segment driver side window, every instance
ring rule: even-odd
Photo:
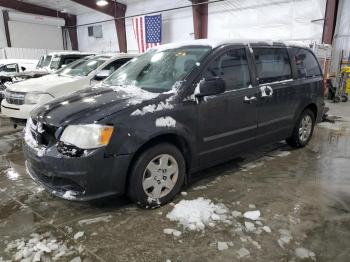
[[[209,65],[205,71],[204,76],[205,79],[220,77],[225,81],[226,86],[226,90],[235,90],[248,87],[251,83],[250,74],[245,48],[240,48],[236,49],[229,50],[223,54],[219,56]]]

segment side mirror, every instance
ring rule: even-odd
[[[225,82],[222,78],[217,77],[217,78],[206,79],[206,80],[200,82],[199,85],[199,93],[196,94],[197,97],[202,97],[206,96],[215,95],[222,93],[223,93],[226,91],[226,87]]]
[[[94,78],[95,80],[100,81],[104,80],[106,78],[110,75],[110,70],[102,70],[98,72]]]

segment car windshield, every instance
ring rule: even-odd
[[[53,56],[49,55],[47,56],[46,56],[43,62],[41,67],[43,68],[44,67],[50,66],[49,65],[51,61],[52,57]]]
[[[191,72],[194,67],[199,66],[202,59],[212,48],[208,46],[193,46],[189,47],[184,47],[173,49],[168,49],[164,50],[160,49],[152,49],[142,55],[131,60],[131,61],[120,68],[104,81],[104,84],[115,86],[124,85],[130,85],[138,87],[151,92],[160,93],[171,90],[175,83],[182,80]]]
[[[59,56],[54,56],[52,59],[50,66],[50,69],[55,70],[57,70],[59,68],[61,57]]]
[[[76,63],[71,64],[64,68],[59,72],[59,74],[73,76],[86,76],[90,73],[95,70],[101,65],[111,58],[107,56],[98,56],[100,57],[96,57],[86,60],[84,59],[80,60]]]

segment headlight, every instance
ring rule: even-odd
[[[61,136],[60,140],[66,144],[73,145],[82,149],[90,149],[102,147],[108,145],[111,136],[113,131],[113,127],[95,124],[89,124],[87,125],[70,125],[66,127]]]
[[[46,99],[43,101],[46,102],[47,102],[53,98],[52,96],[46,93],[27,93],[25,96],[25,104],[38,104],[40,100]]]

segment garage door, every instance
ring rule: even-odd
[[[63,44],[62,31],[61,26],[64,25],[64,20],[50,18],[39,16],[19,14],[10,13],[9,30],[12,47],[31,48],[53,49],[58,50],[63,50]]]

